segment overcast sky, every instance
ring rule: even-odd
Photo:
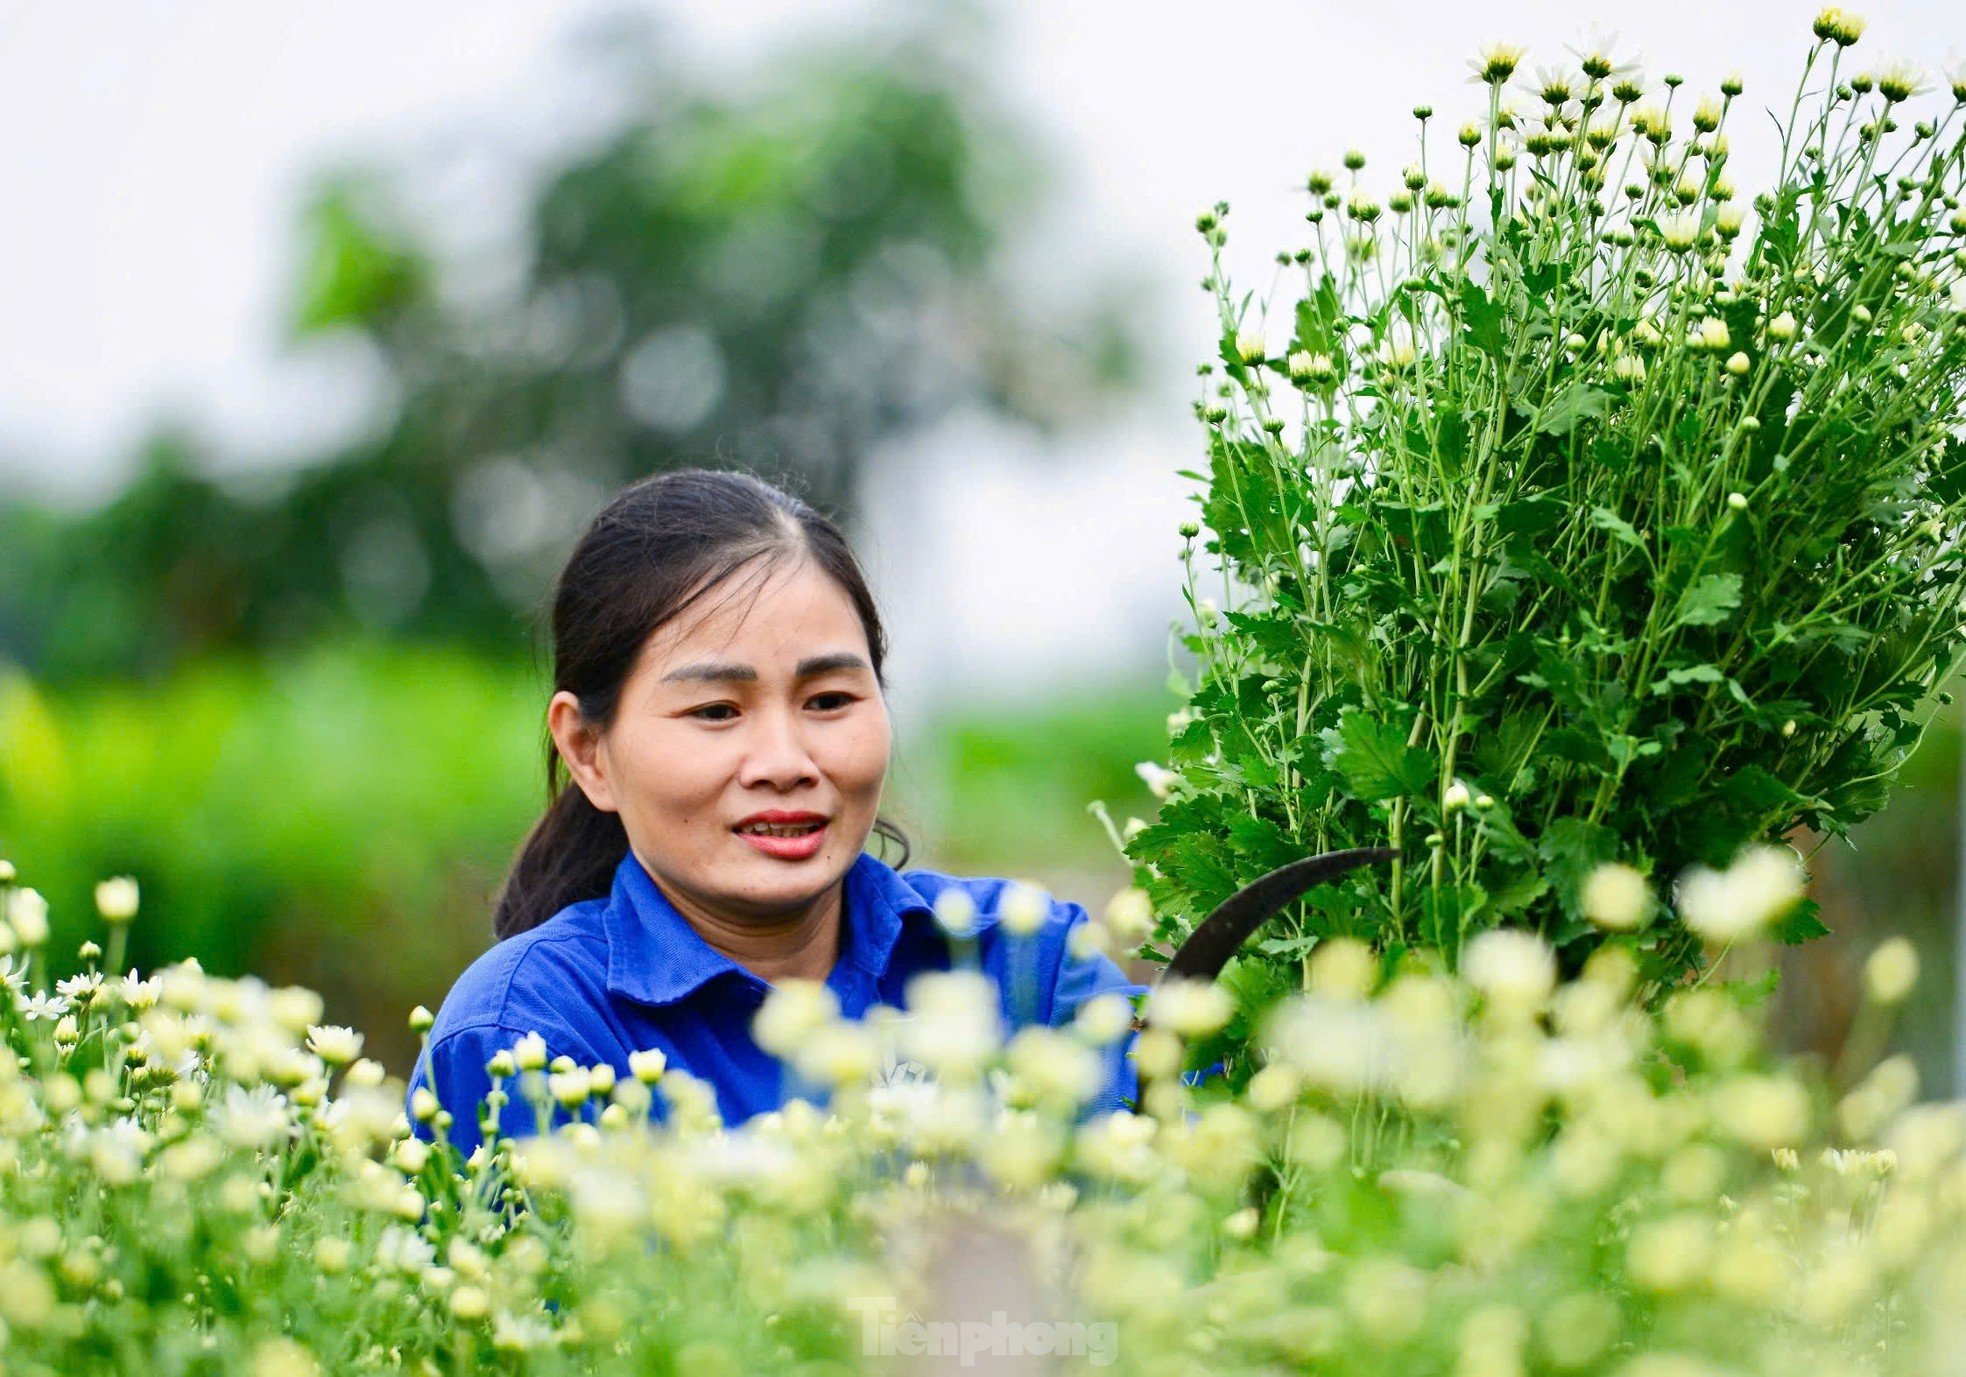
[[[62,491],[99,490],[150,417],[175,406],[242,452],[304,451],[348,417],[332,395],[349,359],[282,367],[277,332],[296,191],[323,161],[436,145],[448,132],[493,127],[541,143],[577,127],[583,106],[556,54],[582,20],[615,8],[582,0],[363,0],[267,4],[262,0],[132,1],[78,5],[6,4],[0,19],[0,175],[10,212],[0,219],[0,461]],[[1218,196],[1233,202],[1232,230],[1259,288],[1268,251],[1295,241],[1299,172],[1357,142],[1391,174],[1406,151],[1406,109],[1425,98],[1449,116],[1475,108],[1464,60],[1486,39],[1527,42],[1533,59],[1556,60],[1598,25],[1656,74],[1671,62],[1699,89],[1736,66],[1748,76],[1749,100],[1787,97],[1814,5],[1650,0],[1644,5],[1544,3],[1330,5],[1299,0],[1233,0],[1212,4],[1004,3],[992,61],[1007,95],[1056,140],[1069,199],[1044,241],[1062,272],[1117,255],[1172,284],[1165,377],[1207,348],[1208,302],[1191,286],[1205,268],[1191,216]],[[842,0],[700,1],[657,6],[708,61],[731,61],[807,27],[853,22],[876,7]],[[1966,9],[1935,0],[1856,7],[1871,23],[1859,53],[1911,57],[1935,72],[1966,50]],[[1158,396],[1152,410],[1185,421],[1185,388]],[[1736,142],[1744,172],[1755,151]]]

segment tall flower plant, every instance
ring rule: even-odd
[[[1654,993],[1706,964],[1700,896],[1726,878],[1789,941],[1820,933],[1787,851],[1753,850],[1747,873],[1727,869],[1745,846],[1778,842],[1800,824],[1832,837],[1877,809],[1962,652],[1966,215],[1960,210],[1966,71],[1923,113],[1924,81],[1908,67],[1855,70],[1861,20],[1832,9],[1821,14],[1785,121],[1773,187],[1746,199],[1728,169],[1742,83],[1693,99],[1673,75],[1654,85],[1598,50],[1524,82],[1519,50],[1495,46],[1474,61],[1487,111],[1447,139],[1421,106],[1417,155],[1384,197],[1366,189],[1362,154],[1309,179],[1308,243],[1277,262],[1303,271],[1303,293],[1281,318],[1232,295],[1222,264],[1226,204],[1202,215],[1223,339],[1198,411],[1208,435],[1201,522],[1183,526],[1198,673],[1173,728],[1160,816],[1122,841],[1160,917],[1162,947],[1243,882],[1309,851],[1390,843],[1402,859],[1310,896],[1274,927],[1240,978],[1297,988],[1320,940],[1363,936],[1388,958],[1430,948],[1452,965],[1471,936],[1496,926],[1535,929],[1571,971],[1606,941],[1629,945]],[[1223,570],[1219,598],[1196,573],[1197,539]]]

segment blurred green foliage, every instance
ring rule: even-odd
[[[1110,688],[1027,705],[972,709],[949,717],[938,742],[949,784],[946,836],[937,839],[937,865],[961,873],[1040,876],[1105,875],[1105,891],[1069,895],[1097,911],[1099,902],[1130,883],[1130,865],[1114,848],[1104,826],[1087,808],[1094,799],[1104,802],[1116,827],[1132,814],[1151,819],[1158,805],[1133,768],[1138,761],[1164,759],[1167,743],[1166,716],[1182,704],[1164,686],[1149,683],[1114,683]]]
[[[624,481],[681,465],[739,466],[785,485],[851,525],[860,470],[876,443],[966,405],[1046,426],[1060,421],[1133,376],[1138,318],[1122,285],[1073,307],[1028,301],[995,251],[1049,188],[1038,146],[967,64],[960,5],[921,10],[914,29],[804,45],[731,83],[679,65],[679,47],[632,25],[611,30],[594,75],[596,99],[612,79],[626,92],[627,117],[538,177],[522,220],[516,282],[445,260],[419,225],[402,171],[340,170],[319,182],[305,212],[290,317],[297,340],[352,331],[384,362],[399,401],[375,436],[284,473],[217,478],[196,435],[160,430],[143,446],[134,483],[102,510],[76,515],[0,499],[0,651],[48,683],[159,671],[215,648],[296,646],[334,634],[390,634],[513,653],[578,530]]]
[[[151,687],[97,685],[49,692],[16,673],[0,679],[0,849],[51,902],[56,966],[72,965],[76,943],[99,932],[92,897],[94,882],[111,874],[133,873],[143,887],[142,913],[130,932],[129,961],[141,967],[194,954],[216,973],[306,983],[321,989],[332,1015],[384,1033],[404,1033],[403,1016],[415,1001],[437,1004],[452,975],[489,943],[489,904],[514,845],[541,805],[541,767],[536,733],[543,692],[525,674],[490,670],[473,656],[439,648],[351,644],[319,648],[288,661],[209,656]]]

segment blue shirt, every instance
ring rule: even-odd
[[[627,1078],[629,1052],[659,1048],[674,1066],[710,1083],[727,1126],[783,1104],[792,1074],[752,1040],[750,1024],[770,984],[712,948],[676,910],[630,849],[618,866],[610,895],[571,904],[537,927],[501,941],[472,962],[446,995],[408,1089],[429,1086],[454,1119],[447,1136],[467,1156],[479,1142],[478,1106],[491,1087],[486,1061],[533,1030],[544,1038],[549,1058],[566,1054],[585,1067],[605,1063]],[[902,874],[864,851],[845,873],[840,957],[826,980],[847,1018],[861,1018],[875,1003],[903,1007],[907,980],[919,972],[952,968],[951,941],[931,905],[951,887],[966,891],[977,911],[970,934],[977,968],[997,982],[1006,1027],[1067,1024],[1086,1000],[1109,991],[1133,997],[1147,992],[1101,953],[1074,959],[1068,949],[1069,935],[1089,917],[1080,904],[1055,899],[1043,927],[1029,937],[1015,938],[997,926],[1007,879],[956,877],[923,868]],[[1139,1091],[1128,1035],[1104,1048],[1105,1082],[1087,1115],[1130,1107]],[[510,1077],[498,1131],[514,1137],[537,1131],[534,1112]],[[650,1116],[660,1119],[665,1108],[658,1088]],[[430,1128],[412,1120],[417,1136],[430,1139]]]

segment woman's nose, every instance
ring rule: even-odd
[[[755,730],[749,754],[750,767],[758,774],[776,778],[814,775],[816,768],[804,738],[803,726],[793,714],[766,711],[754,716]]]

